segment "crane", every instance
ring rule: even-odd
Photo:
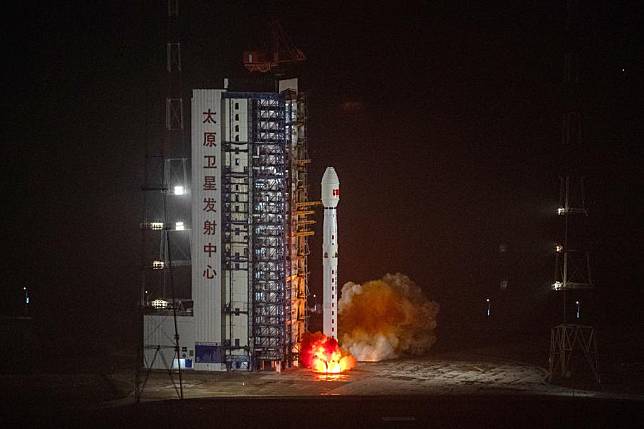
[[[269,23],[272,39],[271,51],[259,50],[243,51],[243,64],[248,71],[264,73],[271,72],[276,73],[283,69],[286,65],[304,62],[306,58],[303,52],[292,44],[288,36],[277,19],[272,19]]]

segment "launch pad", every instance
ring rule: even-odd
[[[282,371],[184,372],[184,400],[177,400],[175,386],[164,371],[153,371],[139,403],[135,400],[132,373],[124,369],[108,376],[91,374],[21,377],[9,376],[1,377],[6,399],[0,402],[16,416],[16,422],[60,422],[59,426],[84,427],[99,421],[106,427],[164,427],[180,423],[190,427],[212,427],[212,422],[240,427],[334,427],[402,427],[430,427],[480,427],[481,421],[492,427],[562,427],[563,423],[602,422],[601,427],[611,427],[616,410],[627,419],[642,417],[643,382],[631,368],[626,384],[615,385],[605,384],[584,389],[553,385],[546,381],[547,372],[543,366],[498,357],[478,348],[469,350],[439,352],[425,357],[397,359],[371,363],[361,362],[352,370],[338,375],[325,376],[303,368],[289,368]],[[271,425],[266,425],[266,415],[271,415]]]
[[[297,397],[337,395],[343,396],[412,395],[542,395],[606,397],[606,393],[567,388],[547,383],[547,371],[543,368],[513,361],[464,359],[447,357],[441,358],[398,359],[380,362],[360,362],[354,370],[338,375],[327,375],[314,373],[309,369],[298,368],[285,370],[281,373],[263,372],[204,373],[200,372],[186,373],[184,379],[184,394],[186,399],[241,397]],[[142,401],[176,399],[175,387],[168,381],[166,373],[154,373],[149,380]]]

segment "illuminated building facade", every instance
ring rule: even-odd
[[[190,219],[176,220],[170,242],[176,232],[189,236],[190,295],[185,299],[156,293],[151,296],[144,315],[144,367],[159,369],[174,367],[212,371],[231,370],[278,369],[297,362],[300,341],[306,329],[306,297],[308,292],[307,239],[314,233],[307,228],[314,222],[306,218],[312,213],[306,183],[305,107],[304,98],[298,92],[296,79],[280,81],[278,92],[235,92],[224,89],[196,89],[192,92],[190,179],[163,183],[166,189],[182,186],[183,194],[190,203]],[[170,273],[179,267],[173,260],[157,259],[157,271]],[[177,345],[175,330],[180,338]]]

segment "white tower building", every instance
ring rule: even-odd
[[[323,333],[328,337],[333,337],[337,339],[338,332],[337,327],[337,282],[338,260],[337,219],[336,210],[339,200],[340,193],[339,186],[340,185],[338,177],[333,167],[327,167],[323,176],[321,184],[321,198],[324,209],[323,240]]]
[[[159,299],[153,289],[152,304],[144,309],[143,364],[150,369],[181,368],[210,371],[269,369],[292,363],[299,348],[298,342],[306,327],[306,242],[298,238],[312,235],[303,225],[308,204],[302,185],[306,171],[301,157],[304,140],[304,101],[296,97],[297,80],[280,83],[281,92],[239,92],[222,89],[193,89],[191,115],[191,179],[168,177],[164,183],[169,195],[191,200],[191,220],[184,218],[171,229],[156,221],[145,227],[151,230],[172,231],[172,239],[188,232],[191,246],[187,263],[191,270],[191,299],[178,301],[174,309],[172,300]],[[181,261],[175,259],[171,265],[160,261],[152,261],[150,270],[174,272]],[[292,185],[288,167],[301,164],[297,177],[299,188]],[[175,331],[180,338],[177,346]],[[177,348],[181,356],[177,362]]]

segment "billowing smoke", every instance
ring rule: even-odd
[[[362,284],[348,282],[342,288],[342,293],[338,304],[340,337],[343,347],[348,349],[359,361],[376,361],[395,358],[403,354],[418,355],[427,352],[436,341],[436,319],[440,306],[426,297],[421,290],[408,276],[398,273],[396,274],[386,274],[382,279],[369,281]]]

